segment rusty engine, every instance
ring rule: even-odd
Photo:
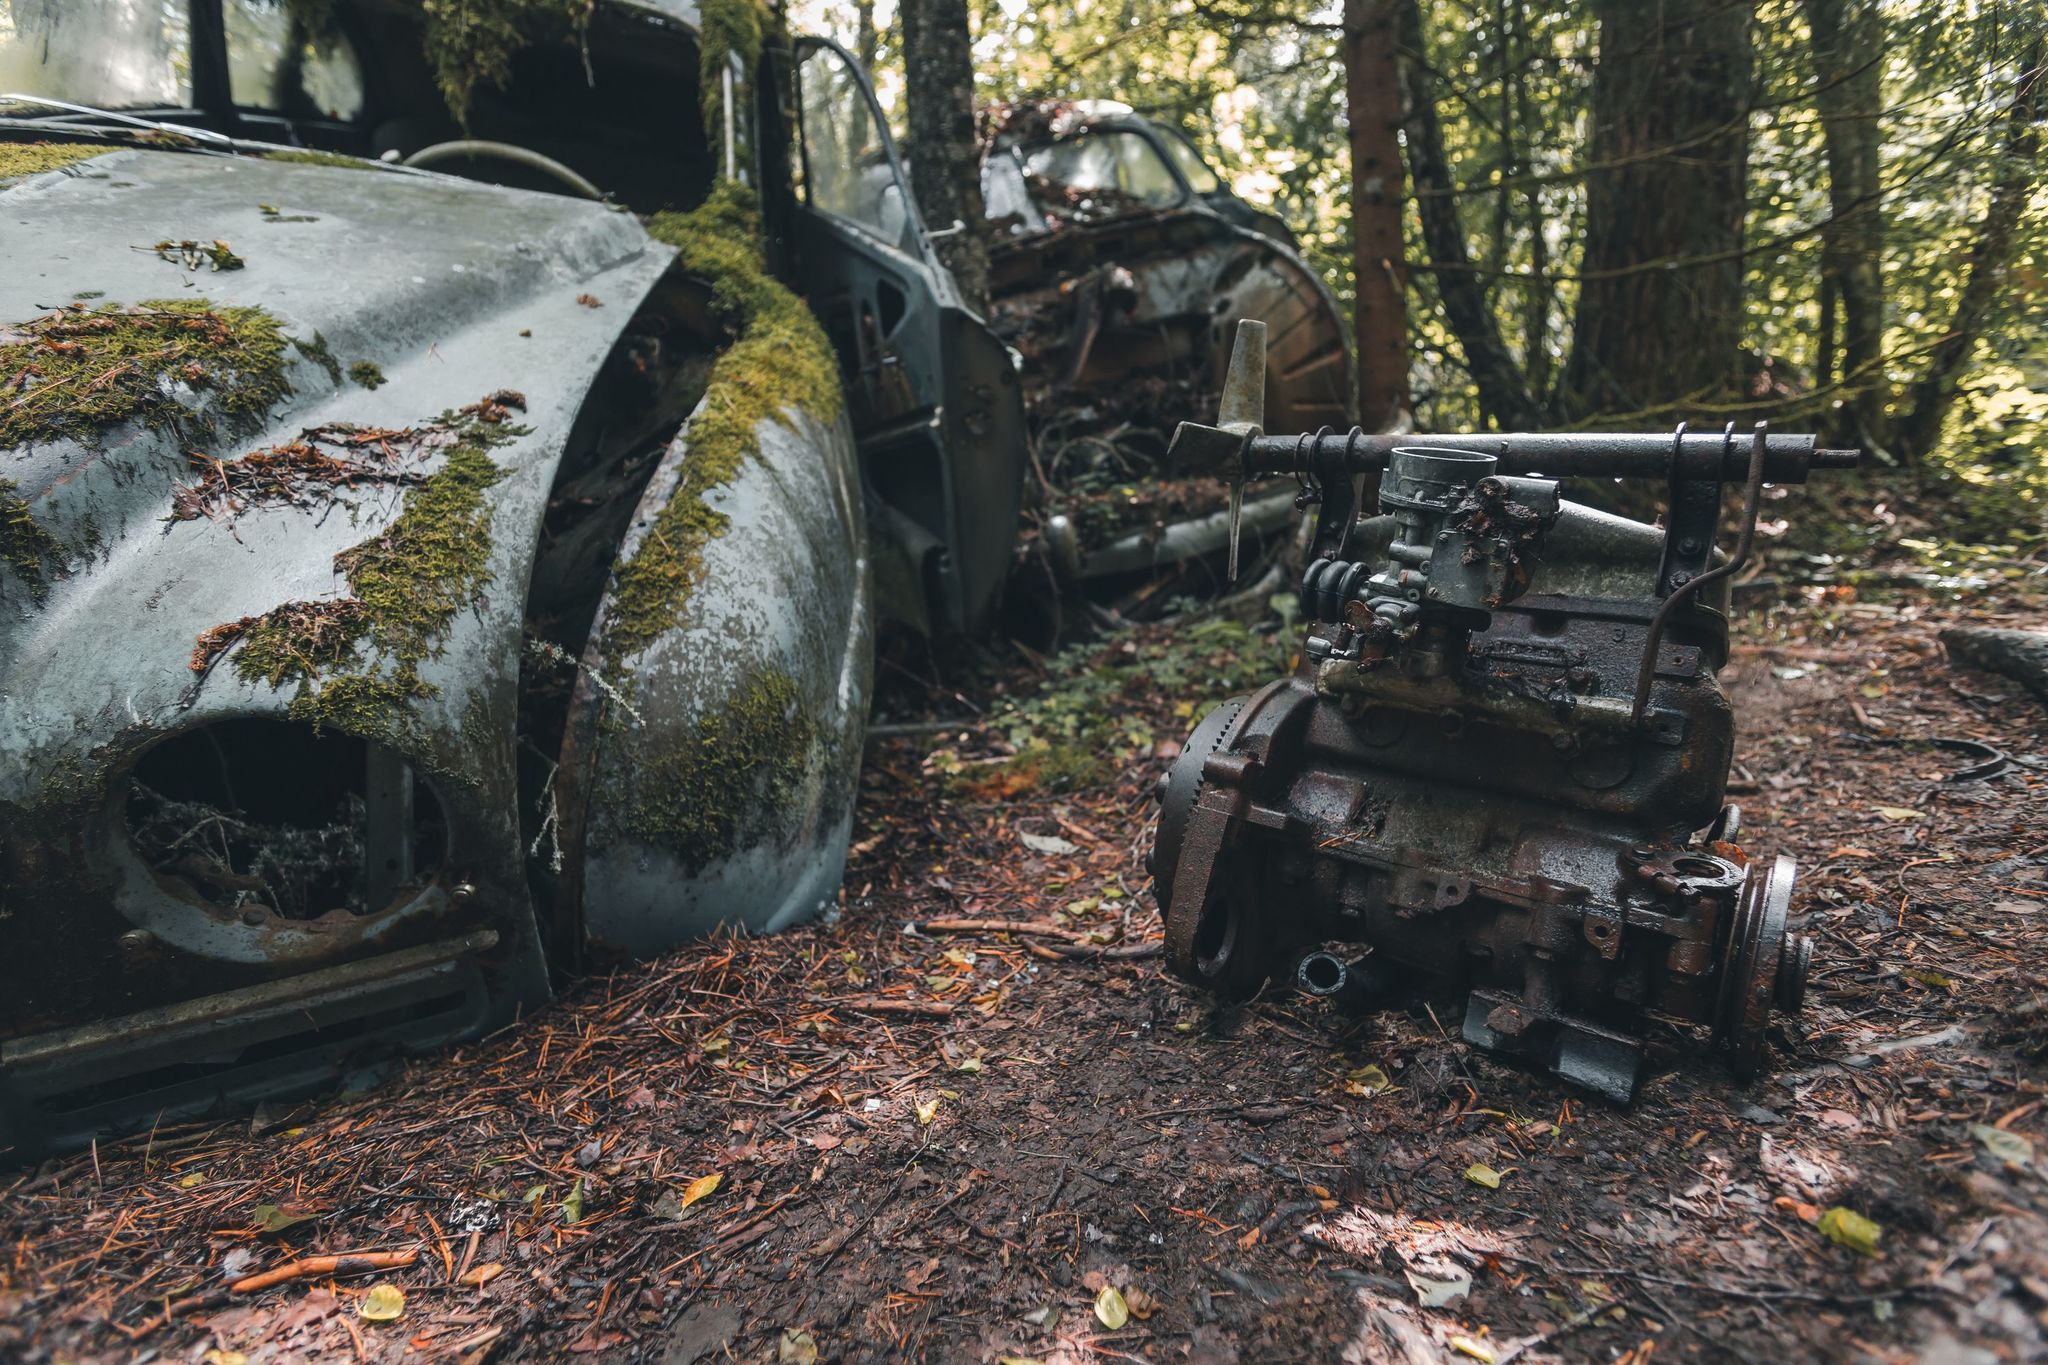
[[[1740,812],[1723,801],[1733,749],[1734,713],[1716,678],[1728,655],[1729,580],[1750,554],[1762,484],[1803,482],[1812,469],[1853,466],[1858,452],[1817,449],[1815,438],[1755,432],[1442,436],[1264,435],[1264,325],[1241,324],[1216,427],[1184,422],[1175,435],[1176,458],[1231,481],[1292,474],[1317,522],[1301,593],[1308,630],[1296,671],[1209,713],[1165,778],[1153,867],[1174,972],[1224,998],[1243,998],[1276,981],[1365,1010],[1394,1001],[1411,982],[1464,989],[1466,1042],[1527,1060],[1624,1104],[1636,1095],[1652,1017],[1708,1027],[1740,1080],[1761,1068],[1770,1012],[1801,1007],[1812,943],[1786,926],[1795,873],[1789,857],[1752,857],[1739,846]],[[1561,479],[1662,479],[1669,491],[1663,526],[1640,523],[1560,498]],[[1716,551],[1725,484],[1741,488],[1737,545]],[[1379,516],[1357,516],[1359,476],[1379,474]],[[1319,947],[1336,942],[1369,945],[1354,961]]]

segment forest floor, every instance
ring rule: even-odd
[[[994,703],[1001,719],[873,743],[842,914],[773,939],[717,941],[579,984],[525,1025],[411,1066],[378,1088],[229,1123],[167,1129],[0,1178],[0,1357],[25,1361],[860,1361],[1290,1361],[2013,1360],[2048,1354],[2048,712],[2006,681],[1946,664],[1935,631],[1963,618],[2042,627],[2048,613],[2001,594],[1879,596],[1810,588],[1749,617],[1728,675],[1742,731],[1734,783],[1753,853],[1792,852],[1803,864],[1795,913],[1818,941],[1806,1010],[1777,1029],[1774,1072],[1738,1091],[1701,1040],[1665,1031],[1656,1075],[1626,1112],[1455,1042],[1455,1001],[1354,1020],[1285,996],[1221,1010],[1164,974],[1145,863],[1155,781],[1194,719],[1176,680],[1260,671],[1256,636],[1149,629],[1106,641],[1070,676],[1112,688],[1113,739],[1082,722],[1070,738],[1134,756],[1102,783],[1053,794],[1039,771],[980,761],[1003,749],[1005,723],[1054,725],[1060,707]],[[398,1270],[307,1277],[231,1298],[228,1280],[302,1257],[376,1251],[415,1255]],[[1869,1256],[1829,1239],[1818,1220],[1839,1205],[1877,1225]],[[1994,775],[1955,780],[1979,760],[1935,745],[1978,740],[2010,758]],[[379,1284],[404,1291],[402,1316],[379,1324],[364,1312]],[[930,928],[946,919],[1031,923],[1053,934]],[[1129,1320],[1112,1330],[1095,1310],[1116,1289]]]

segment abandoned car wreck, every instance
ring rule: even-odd
[[[829,906],[841,879],[868,705],[877,614],[962,631],[986,621],[1006,572],[1022,464],[1019,386],[1002,348],[958,301],[926,238],[864,75],[832,44],[790,40],[754,0],[605,2],[570,40],[450,54],[476,34],[379,0],[322,8],[197,0],[162,31],[105,31],[84,14],[49,18],[36,84],[0,105],[0,174],[14,267],[0,281],[0,886],[0,1145],[26,1150],[334,1078],[354,1058],[474,1036],[548,997],[551,967],[659,950],[726,924],[771,931]],[[122,44],[124,89],[94,53]]]
[[[982,180],[991,236],[991,327],[1020,354],[1033,451],[1021,587],[1080,592],[1137,619],[1155,616],[1174,598],[1222,591],[1227,523],[1220,484],[1169,461],[1166,445],[1177,421],[1215,407],[1238,321],[1252,318],[1267,324],[1271,351],[1264,403],[1276,430],[1346,429],[1353,423],[1352,362],[1345,316],[1318,273],[1303,260],[1285,223],[1235,196],[1183,135],[1109,101],[1045,101],[986,108],[982,114]],[[1293,484],[1269,481],[1249,491],[1240,534],[1278,563],[1296,521]]]

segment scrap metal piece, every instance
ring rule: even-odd
[[[1674,437],[1591,435],[1513,437],[1249,437],[1237,458],[1253,474],[1285,464],[1317,478],[1316,557],[1303,574],[1301,605],[1310,625],[1296,672],[1206,716],[1165,780],[1153,869],[1166,920],[1168,966],[1186,980],[1228,998],[1257,992],[1279,965],[1304,994],[1372,1006],[1427,983],[1463,991],[1465,1040],[1626,1104],[1647,1070],[1646,1016],[1706,1026],[1742,1081],[1762,1069],[1772,1014],[1801,1008],[1813,943],[1788,926],[1795,874],[1790,858],[1752,861],[1735,843],[1741,818],[1722,802],[1733,752],[1734,712],[1715,675],[1727,657],[1727,577],[1749,537],[1709,573],[1678,581],[1666,530],[1561,500],[1557,474],[1622,470],[1686,490],[1724,478],[1729,453],[1681,433]],[[1772,463],[1798,476],[1820,461],[1811,438],[1774,436],[1759,427],[1747,453],[1748,508]],[[1353,522],[1351,472],[1384,466],[1379,516]],[[1366,942],[1371,954],[1353,963],[1318,945]],[[1713,563],[1711,541],[1675,561]],[[1220,449],[1225,429],[1188,426]]]

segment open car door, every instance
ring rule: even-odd
[[[798,190],[795,272],[840,356],[851,418],[870,492],[883,505],[877,537],[908,549],[930,628],[979,633],[991,620],[1014,551],[1026,454],[1021,384],[1008,350],[960,300],[949,272],[932,246],[870,84],[853,57],[830,40],[803,37],[794,45],[800,130],[793,153]]]

